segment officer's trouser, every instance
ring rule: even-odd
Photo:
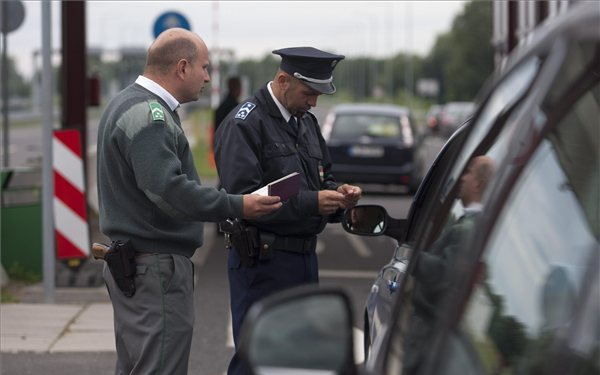
[[[190,259],[184,256],[167,254],[152,254],[146,256],[136,257],[137,273],[135,278],[136,292],[132,297],[126,297],[116,285],[105,263],[103,274],[113,306],[117,356],[116,375],[187,375],[194,320],[193,287],[193,265]]]
[[[239,342],[239,335],[242,323],[251,305],[258,300],[267,296],[277,291],[308,283],[318,283],[318,264],[315,250],[303,254],[277,250],[273,251],[272,258],[267,261],[259,261],[255,267],[245,267],[241,265],[235,249],[229,250],[228,271],[230,290],[230,298],[234,341],[237,349]],[[235,354],[229,365],[228,375],[244,375],[249,373]]]

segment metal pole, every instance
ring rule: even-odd
[[[218,36],[219,27],[218,12],[218,1],[213,1],[212,5],[213,13],[212,27],[213,29],[213,48],[214,54],[211,58],[212,69],[211,76],[211,108],[215,109],[219,106],[220,100],[220,50]]]
[[[9,111],[8,88],[8,69],[7,46],[7,36],[8,30],[5,32],[1,32],[2,36],[2,52],[1,73],[2,99],[3,135],[2,139],[3,155],[3,167],[8,168],[9,166],[9,117],[8,115]],[[2,25],[6,25],[8,21],[7,6],[6,2],[2,1],[0,5],[0,18]]]
[[[52,68],[51,55],[52,51],[51,44],[51,0],[43,0],[42,5],[42,90],[41,96],[43,125],[42,142],[43,168],[42,167],[43,234],[43,273],[44,295],[46,302],[53,302],[55,291],[55,260],[54,237],[53,208],[53,194],[54,196],[52,165],[52,134],[54,121],[53,114],[53,97]]]
[[[414,73],[412,43],[412,4],[408,1],[406,11],[406,43],[406,47],[408,59],[408,67],[406,71],[406,76],[407,104],[410,109],[412,107],[413,93],[413,87]]]

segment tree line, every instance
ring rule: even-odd
[[[368,101],[373,100],[403,103],[408,98],[415,95],[417,82],[421,79],[435,79],[439,84],[439,92],[436,97],[426,98],[433,103],[442,103],[450,101],[472,101],[493,69],[493,53],[491,45],[492,31],[492,2],[473,0],[465,4],[462,12],[456,16],[449,31],[438,36],[429,54],[424,57],[412,54],[398,53],[388,58],[356,57],[347,58],[334,71],[338,97],[354,101]],[[253,92],[272,78],[279,63],[279,58],[272,55],[267,55],[257,60],[248,59],[237,62],[236,69],[231,69],[224,61],[221,66],[222,72],[235,70],[241,76],[246,77],[249,84],[248,91]],[[103,62],[91,56],[88,60],[88,72],[99,75],[103,84],[111,80],[126,81],[143,71],[143,59],[125,59],[115,62]],[[9,59],[8,69],[9,73],[8,85],[11,96],[30,96],[31,83],[24,80],[17,70],[14,60]],[[54,69],[58,79],[61,69]],[[56,86],[60,85],[60,80],[56,79]]]
[[[492,2],[475,0],[465,4],[463,12],[456,16],[449,31],[438,36],[430,53],[424,57],[410,54],[400,53],[386,59],[376,59],[368,57],[346,58],[334,71],[335,80],[339,95],[343,95],[353,100],[370,100],[378,96],[387,101],[402,101],[408,95],[414,95],[418,79],[435,79],[439,84],[439,93],[436,97],[430,98],[432,102],[465,101],[472,101],[493,69],[493,51],[491,46],[492,30]],[[260,60],[246,60],[239,62],[238,71],[240,75],[248,78],[252,92],[272,78],[279,62],[278,58],[268,54]]]

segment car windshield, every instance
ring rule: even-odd
[[[336,116],[335,123],[333,127],[331,136],[338,138],[348,138],[364,136],[383,138],[401,138],[402,134],[400,124],[400,117],[372,114],[341,114]]]

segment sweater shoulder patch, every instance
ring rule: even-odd
[[[256,109],[256,104],[249,102],[245,102],[239,109],[234,118],[239,119],[245,120],[246,118],[255,107]]]
[[[165,115],[162,106],[157,102],[148,102],[150,109],[153,121],[165,121]]]

